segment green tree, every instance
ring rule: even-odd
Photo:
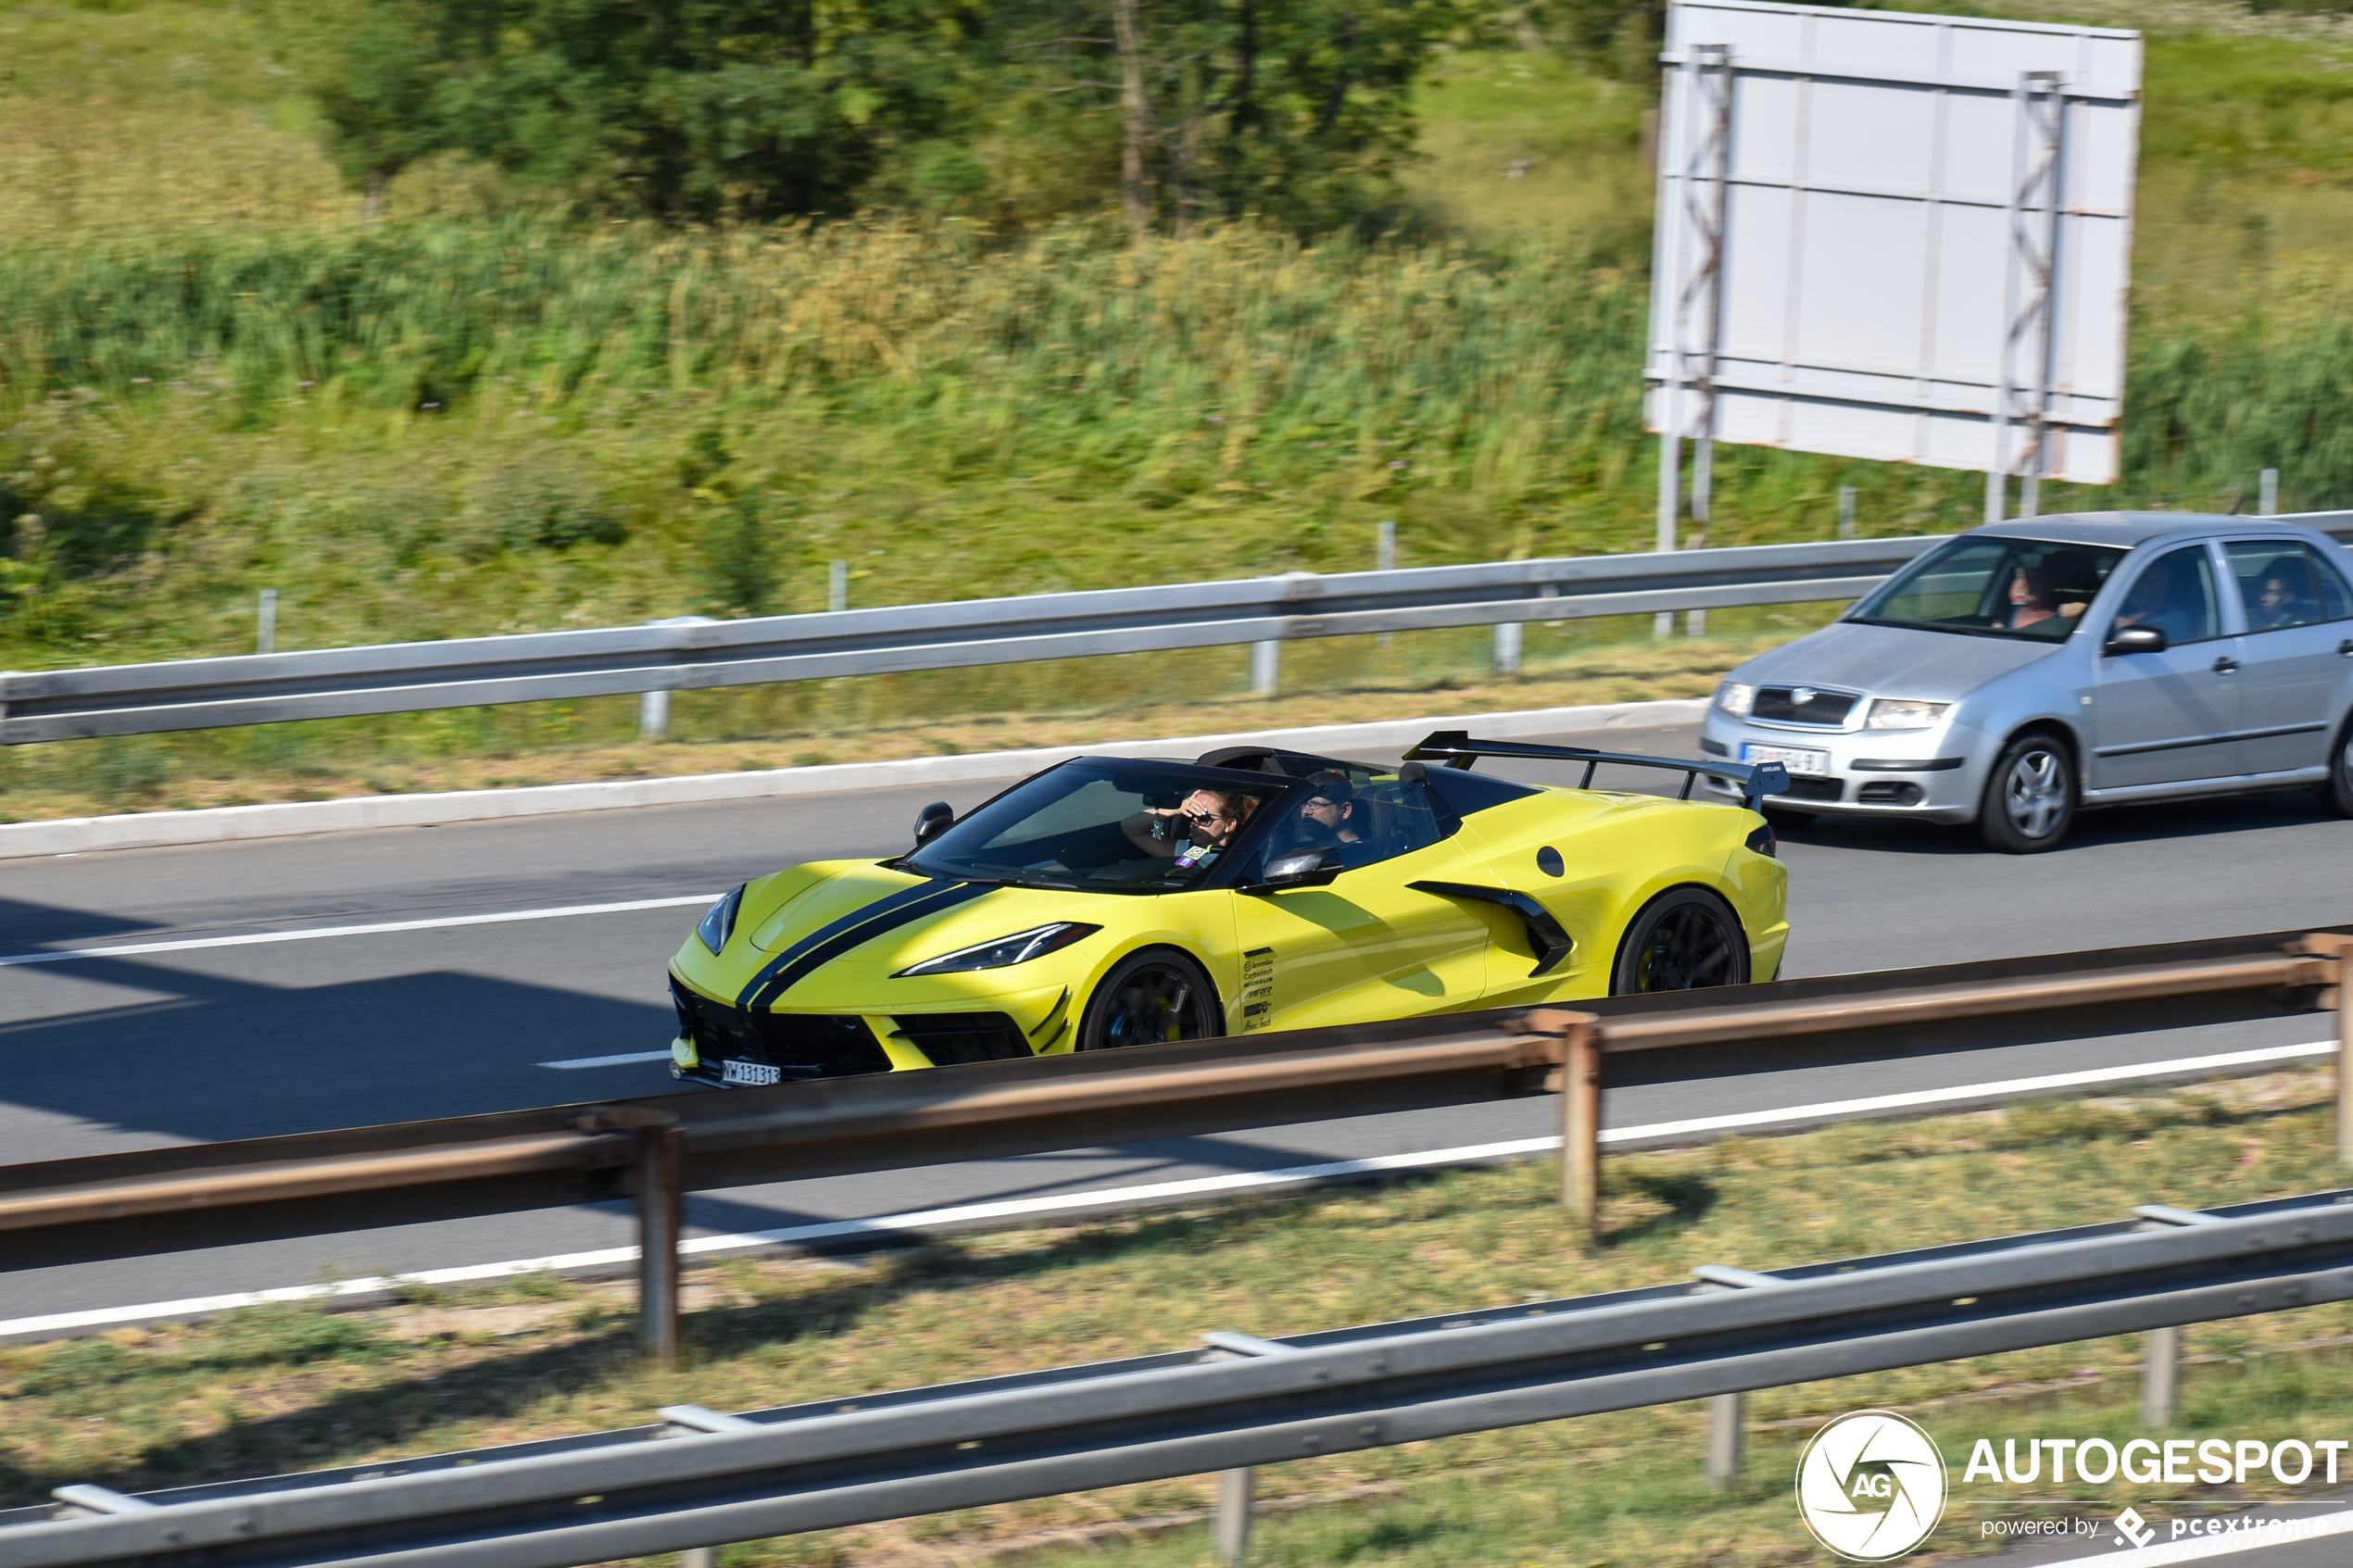
[[[361,188],[363,219],[381,218],[388,182],[412,161],[453,144],[436,103],[447,80],[447,60],[435,37],[432,10],[410,0],[346,0],[324,19],[336,42],[314,73],[310,84],[327,127],[333,150],[344,175]]]
[[[597,206],[640,210],[669,220],[755,220],[846,209],[899,151],[954,133],[980,18],[951,0],[349,0],[319,86],[331,137],[346,170],[378,182],[423,152],[458,149],[497,164],[522,183],[556,189]]]
[[[1461,18],[1453,0],[1036,0],[1023,12],[1008,0],[999,13],[1009,58],[1026,58],[1042,97],[1059,101],[1076,142],[1115,142],[1119,204],[1132,228],[1183,231],[1198,220],[1255,213],[1309,231],[1335,227],[1383,203],[1415,134],[1408,99],[1413,82],[1434,45]]]

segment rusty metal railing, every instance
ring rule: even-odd
[[[2353,1010],[2343,1008],[2353,932],[2286,933],[1593,1002],[1582,1010],[1509,1010],[711,1094],[704,1092],[0,1167],[0,1231],[13,1269],[630,1198],[639,1212],[642,1349],[662,1360],[675,1348],[680,1201],[685,1191],[1017,1155],[1561,1091],[1564,1203],[1590,1229],[1599,1206],[1599,1135],[1606,1060],[1622,1054],[1777,1043],[1776,1067],[1810,1041],[1855,1059],[2268,1016],[2334,1006],[2339,1010],[2340,1083],[2353,1050]],[[2339,1157],[2353,1159],[2353,1129],[2340,1099]]]

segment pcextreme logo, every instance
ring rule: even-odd
[[[1859,1562],[1884,1562],[1903,1555],[1923,1543],[1938,1524],[1946,1499],[1946,1475],[1941,1454],[1926,1431],[1903,1416],[1886,1411],[1868,1410],[1839,1416],[1817,1432],[1800,1457],[1796,1480],[1796,1503],[1806,1527],[1823,1546],[1842,1557]]]

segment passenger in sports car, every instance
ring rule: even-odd
[[[1176,809],[1147,808],[1122,822],[1121,830],[1131,843],[1153,858],[1174,859],[1179,867],[1188,868],[1210,862],[1228,845],[1257,808],[1258,800],[1245,792],[1200,789],[1191,792]]]
[[[1356,790],[1348,776],[1336,771],[1327,771],[1313,774],[1308,781],[1315,793],[1301,808],[1298,838],[1299,847],[1337,846],[1341,851],[1343,862],[1353,867],[1369,860],[1369,846],[1351,823],[1356,812]]]

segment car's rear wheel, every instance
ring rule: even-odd
[[[1198,964],[1175,948],[1158,947],[1139,950],[1114,966],[1088,998],[1075,1049],[1084,1051],[1219,1036],[1224,1033],[1222,1013],[1214,990]]]
[[[2322,804],[2335,814],[2353,818],[2353,719],[2348,719],[2347,725],[2337,737],[2330,755],[2330,776],[2320,792]]]
[[[2015,739],[2004,751],[1990,772],[1979,815],[1980,836],[1990,848],[2011,854],[2037,853],[2054,848],[2065,838],[2077,809],[2078,793],[2073,759],[2065,745],[2049,734],[2031,734]]]
[[[1631,995],[1746,984],[1750,975],[1749,945],[1738,917],[1722,898],[1702,887],[1681,886],[1658,895],[1637,914],[1622,937],[1614,967],[1611,995]]]

